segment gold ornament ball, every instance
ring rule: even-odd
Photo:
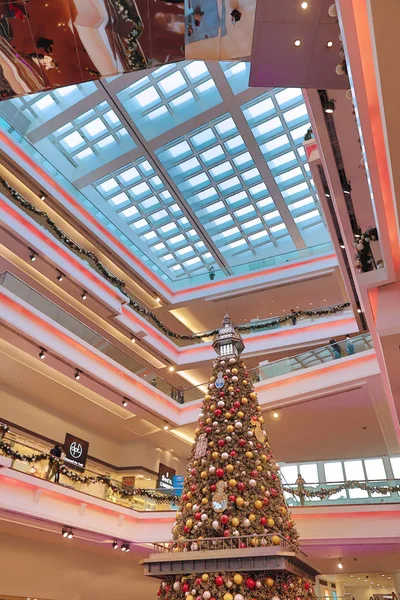
[[[258,423],[259,421],[262,425],[264,423],[264,419],[263,416],[259,416],[258,419]]]
[[[241,585],[243,582],[243,578],[241,574],[237,573],[236,573],[233,578],[234,583],[237,585]]]
[[[189,528],[191,528],[193,526],[193,522],[192,519],[188,519],[186,522],[186,526]]]
[[[245,387],[246,386],[248,385],[248,382],[245,378],[242,383]]]
[[[245,405],[248,404],[248,399],[246,397],[242,397],[241,402],[241,403]]]
[[[236,487],[237,483],[238,482],[234,479],[230,479],[228,482],[229,487],[233,487],[232,488]]]
[[[203,574],[201,579],[202,579],[203,582],[207,582],[209,580],[209,576],[206,572],[205,574]]]
[[[233,517],[231,522],[232,524],[232,526],[236,527],[238,526],[240,522],[238,518],[237,517]]]
[[[251,545],[255,547],[257,547],[259,545],[259,541],[258,538],[253,538],[251,541]]]
[[[209,425],[211,425],[213,421],[212,420],[209,416],[206,420],[206,424]]]
[[[235,366],[231,371],[231,372],[233,375],[237,375],[238,374],[238,370]]]
[[[254,503],[255,508],[258,509],[260,509],[264,506],[263,505],[262,501],[258,499]]]
[[[186,595],[186,600],[194,600],[194,598],[190,593],[187,597]]]
[[[244,418],[244,413],[241,411],[240,410],[237,414],[237,417],[240,419]]]
[[[233,386],[229,386],[228,388],[228,392],[233,392],[234,391],[234,387]]]
[[[264,492],[265,492],[265,488],[266,489],[264,485],[261,485],[261,491]]]
[[[192,508],[192,504],[188,502],[187,504],[186,502],[186,509],[189,510]]]
[[[279,536],[275,535],[273,536],[272,537],[272,541],[273,545],[277,546],[278,544],[279,546],[281,541]]]
[[[261,465],[257,465],[256,469],[260,472],[263,471],[263,467]]]
[[[257,405],[256,410],[257,412],[261,412],[262,409],[260,405]]]
[[[274,583],[275,583],[273,578],[272,580],[272,578],[270,578],[270,577],[265,580],[265,585],[266,583],[267,587],[273,587]]]
[[[286,507],[282,506],[279,509],[280,512],[282,516],[285,516],[287,514],[287,510]]]
[[[224,416],[225,416],[225,419],[229,419],[232,418],[232,413],[228,412],[226,412]]]
[[[267,455],[263,454],[262,453],[261,458],[263,461],[267,461]]]
[[[192,492],[190,491],[188,491],[187,494],[186,494],[189,499],[192,498]]]
[[[210,381],[212,384],[215,380],[216,379],[215,376],[211,376],[210,379]]]
[[[252,459],[253,457],[253,453],[251,451],[247,451],[245,454],[245,455],[248,459]]]
[[[226,428],[226,429],[228,433],[232,433],[234,430],[234,426],[230,425],[229,424]]]
[[[195,430],[195,435],[197,436],[201,430],[201,429],[197,427]]]
[[[209,493],[209,489],[207,487],[203,487],[202,489],[202,493],[205,495],[208,495]]]
[[[214,404],[213,403],[210,407],[210,411],[214,412],[212,411],[216,410],[216,405]]]
[[[267,523],[268,527],[273,527],[275,525],[275,521],[274,520],[271,516],[269,519],[268,517]]]
[[[233,472],[234,470],[234,466],[232,464],[228,464],[226,467],[226,471],[229,473]]]
[[[214,442],[212,441],[211,440],[208,444],[209,447],[212,448],[214,447]]]
[[[254,522],[256,520],[256,516],[254,514],[250,514],[248,518],[250,522]]]
[[[208,502],[208,498],[204,497],[202,499],[202,505],[207,505],[209,501]]]
[[[236,502],[237,506],[242,507],[244,504],[244,499],[241,497],[237,497]]]
[[[219,458],[219,453],[215,451],[212,454],[212,458],[215,460]]]
[[[174,549],[173,547],[173,552],[180,552],[180,548],[179,547],[175,547]]]
[[[252,400],[256,400],[257,399],[257,395],[256,392],[251,392],[249,395],[249,396]]]
[[[206,396],[205,394],[204,400],[207,402],[211,400],[211,395],[207,394]]]
[[[232,594],[228,592],[229,593],[225,593],[223,597],[223,600],[233,600],[233,598]]]
[[[201,478],[203,479],[207,479],[207,475],[208,476],[206,471],[202,471],[200,475]]]

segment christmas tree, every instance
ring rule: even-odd
[[[186,478],[173,531],[173,539],[168,548],[168,563],[164,561],[157,572],[154,561],[148,574],[170,573],[163,579],[157,594],[163,600],[311,600],[315,598],[311,579],[316,573],[299,555],[298,534],[285,501],[279,475],[279,467],[273,457],[254,387],[240,355],[245,346],[227,314],[213,344],[218,356],[215,361],[195,433],[196,437],[188,465]]]

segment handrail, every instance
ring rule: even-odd
[[[278,549],[282,549],[294,552],[297,554],[304,554],[278,532],[265,534],[259,534],[236,536],[178,540],[171,540],[152,543],[155,553],[160,553],[193,552],[210,550],[239,549],[274,546]]]

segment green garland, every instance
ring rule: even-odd
[[[105,484],[114,493],[119,495],[123,498],[144,497],[152,500],[158,505],[177,501],[178,497],[172,494],[165,495],[161,493],[153,492],[143,489],[136,488],[115,482],[111,478],[106,475],[89,476],[81,475],[74,471],[68,468],[62,460],[45,452],[29,455],[23,454],[12,449],[11,445],[6,441],[0,440],[0,451],[4,456],[30,464],[34,463],[38,463],[45,460],[49,460],[53,463],[59,463],[59,473],[65,476],[72,481],[81,483],[87,485],[99,483]]]
[[[375,261],[373,257],[370,245],[370,241],[376,241],[379,239],[377,229],[376,227],[369,227],[363,234],[360,229],[358,234],[355,234],[353,244],[356,250],[355,265],[359,272],[367,272],[376,268]]]
[[[21,195],[4,179],[0,176],[0,184],[4,186],[14,202],[26,213],[30,214],[39,225],[45,224],[47,230],[55,236],[62,243],[80,257],[86,260],[90,266],[94,267],[107,281],[119,289],[128,298],[130,307],[135,311],[154,323],[157,328],[170,338],[185,341],[198,341],[212,337],[218,333],[218,329],[188,335],[175,333],[161,322],[155,313],[144,307],[130,296],[125,290],[125,282],[120,279],[109,271],[94,253],[83,248],[66,234],[51,218],[47,213],[38,209]],[[290,313],[272,321],[240,325],[235,328],[242,333],[249,333],[274,328],[291,320],[294,314]],[[300,310],[295,313],[296,317],[303,316],[319,316],[330,315],[340,312],[349,307],[351,303],[344,303],[331,308],[310,310]]]
[[[307,498],[319,498],[321,500],[336,494],[344,490],[355,489],[360,489],[369,492],[386,494],[390,492],[400,492],[400,484],[390,487],[386,485],[372,485],[365,482],[349,481],[331,488],[321,488],[317,490],[300,490],[297,488],[292,488],[287,486],[283,486],[283,490],[286,492],[296,496],[303,496]]]

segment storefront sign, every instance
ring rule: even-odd
[[[168,490],[172,490],[174,486],[173,485],[173,478],[176,474],[176,470],[161,463],[160,462],[159,468],[159,472],[157,484],[157,488],[162,489]]]
[[[86,463],[89,445],[87,441],[81,439],[71,434],[67,433],[65,438],[64,447],[65,458],[64,459],[66,463],[76,469],[83,471]]]

